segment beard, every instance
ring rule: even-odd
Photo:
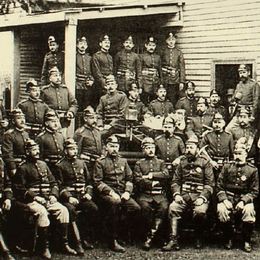
[[[165,137],[168,138],[172,135],[171,134],[169,131],[165,131]]]

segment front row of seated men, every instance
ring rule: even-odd
[[[254,200],[258,195],[259,186],[258,181],[258,173],[256,167],[246,162],[247,152],[243,144],[236,146],[234,152],[234,161],[224,165],[216,183],[214,177],[212,166],[208,160],[198,153],[198,140],[195,136],[187,140],[185,154],[181,156],[172,179],[169,178],[169,172],[164,161],[155,157],[155,141],[149,137],[145,137],[141,144],[145,158],[137,160],[133,173],[126,160],[119,155],[120,144],[118,138],[113,135],[106,140],[104,155],[97,159],[92,173],[89,172],[84,160],[77,158],[78,152],[78,147],[75,141],[69,137],[65,142],[65,156],[55,164],[55,171],[51,172],[46,163],[40,159],[40,146],[34,141],[28,138],[25,142],[25,160],[17,167],[13,176],[8,176],[12,182],[6,181],[5,191],[2,188],[3,196],[3,210],[10,210],[17,200],[22,203],[37,217],[36,222],[39,236],[42,242],[42,247],[41,255],[47,259],[51,258],[48,239],[48,228],[50,224],[50,219],[55,219],[61,232],[63,249],[66,253],[74,255],[84,255],[83,247],[92,248],[91,244],[87,241],[86,222],[97,215],[98,210],[104,210],[107,220],[106,224],[109,232],[109,242],[111,249],[117,252],[125,252],[125,248],[119,243],[120,216],[123,211],[127,217],[127,222],[130,223],[142,216],[148,226],[148,230],[143,248],[149,250],[164,219],[168,216],[171,228],[169,242],[161,249],[165,251],[179,250],[180,246],[178,242],[178,227],[179,221],[188,208],[192,210],[195,225],[196,241],[196,247],[201,248],[208,208],[215,189],[217,198],[217,212],[225,237],[225,247],[230,249],[232,245],[233,227],[234,220],[238,218],[242,221],[243,249],[247,252],[251,251],[251,237],[255,220]],[[72,225],[76,237],[75,250],[68,243],[68,225]],[[166,189],[165,182],[171,183],[172,196],[173,200],[170,205],[166,195]],[[85,223],[78,228],[77,217],[78,209],[82,212]],[[10,254],[6,246],[2,246],[7,259],[14,259]],[[93,201],[93,187],[96,193]],[[0,235],[0,243],[4,244],[2,237]]]

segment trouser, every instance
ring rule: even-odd
[[[119,201],[114,199],[114,198],[109,195],[104,195],[99,199],[101,199],[102,209],[105,212],[108,219],[107,227],[109,234],[109,239],[112,240],[117,239],[119,231],[121,213],[123,213],[123,212],[128,216],[132,216],[137,215],[140,210],[140,207],[135,200],[131,198],[127,201],[123,200]]]
[[[35,201],[32,202],[27,204],[29,208],[34,214],[34,215],[38,217],[37,219],[37,223],[39,227],[46,227],[50,225],[50,221],[48,216],[48,212],[49,213],[54,216],[57,221],[62,224],[69,223],[69,213],[67,208],[60,203],[56,202],[52,204],[48,204],[46,207]]]
[[[93,239],[93,232],[96,227],[97,227],[99,214],[98,216],[98,208],[96,204],[91,200],[83,200],[77,205],[73,205],[69,203],[64,203],[68,210],[70,215],[70,221],[72,222],[77,221],[79,224],[80,233],[82,240],[87,239],[87,237],[92,237]],[[79,218],[77,212],[77,211],[81,211],[80,212]]]

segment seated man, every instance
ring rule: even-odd
[[[62,236],[62,244],[64,252],[68,254],[76,255],[78,253],[68,245],[68,235],[69,213],[66,207],[59,203],[57,200],[59,192],[57,184],[55,179],[44,161],[39,160],[39,145],[29,138],[25,143],[26,156],[26,160],[21,164],[17,170],[14,183],[15,187],[17,200],[23,203],[26,203],[33,214],[38,217],[37,220],[37,225],[39,230],[39,234],[43,241],[42,256],[46,259],[51,259],[51,255],[49,249],[48,232],[48,228],[50,224],[49,213],[60,223],[60,225]]]
[[[167,99],[166,98],[167,93],[166,88],[162,85],[160,85],[157,89],[156,93],[157,97],[158,98],[152,101],[151,101],[148,107],[149,111],[151,111],[154,117],[158,116],[162,117],[166,117],[171,113],[174,111],[173,104]]]
[[[128,220],[128,224],[133,223],[140,209],[140,207],[135,200],[130,197],[133,190],[132,176],[132,172],[126,160],[126,159],[120,157],[118,153],[120,146],[116,136],[110,136],[106,141],[106,155],[99,158],[96,162],[93,175],[94,183],[101,201],[102,205],[106,211],[106,215],[108,216],[108,225],[107,227],[109,231],[111,249],[116,252],[125,252],[125,248],[120,245],[117,240],[118,238],[118,231],[120,224],[119,220],[120,214],[120,209],[122,209],[126,212]]]
[[[143,217],[149,227],[149,232],[147,235],[146,240],[143,246],[144,250],[150,250],[154,237],[162,223],[165,216],[166,216],[168,208],[168,204],[164,182],[169,178],[169,174],[165,164],[163,160],[159,159],[155,156],[155,143],[153,139],[149,137],[147,137],[142,140],[142,147],[144,154],[145,158],[137,161],[134,169],[134,173],[135,183],[137,187],[138,191],[137,196],[137,200],[141,207]]]
[[[231,249],[234,232],[234,228],[233,227],[236,220],[242,221],[242,231],[244,243],[243,249],[247,252],[251,252],[252,249],[251,244],[251,237],[254,224],[256,220],[256,214],[254,208],[254,201],[257,197],[259,192],[259,181],[257,168],[251,164],[246,162],[247,153],[245,145],[236,145],[234,153],[234,162],[230,164],[225,164],[219,176],[217,183],[217,196],[219,204],[217,206],[217,210],[220,222],[222,223],[223,233],[225,241],[225,249]]]
[[[173,177],[171,188],[172,188],[173,200],[169,208],[169,215],[171,228],[170,239],[167,245],[162,248],[164,251],[179,250],[180,248],[177,237],[178,237],[178,223],[187,209],[191,207],[196,231],[196,248],[202,248],[202,237],[205,225],[206,216],[211,196],[213,192],[214,182],[214,177],[212,167],[208,161],[208,160],[203,157],[197,155],[198,149],[198,140],[195,135],[194,137],[187,140],[186,145],[186,151],[185,156],[182,157]]]
[[[83,240],[82,243],[86,249],[92,249],[93,247],[87,240],[88,231],[87,230],[88,226],[90,229],[90,223],[94,224],[94,221],[97,217],[97,213],[98,209],[96,205],[92,199],[93,192],[93,188],[91,182],[91,178],[87,166],[83,160],[77,158],[78,154],[78,147],[76,143],[72,138],[68,138],[65,142],[64,147],[65,153],[65,157],[57,163],[57,180],[59,184],[60,188],[60,199],[69,210],[71,218],[72,226],[77,239],[77,251],[79,255],[84,255],[84,252],[81,246],[81,236]],[[76,223],[77,219],[77,210],[82,210],[82,219],[80,227],[80,234],[79,234]]]

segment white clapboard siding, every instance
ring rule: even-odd
[[[184,23],[183,27],[178,31],[178,47],[183,51],[186,67],[186,78],[195,82],[199,96],[208,96],[212,86],[213,73],[212,66],[213,61],[219,60],[224,61],[229,61],[254,60],[256,65],[255,72],[256,80],[260,80],[260,0],[186,0],[183,13]]]

